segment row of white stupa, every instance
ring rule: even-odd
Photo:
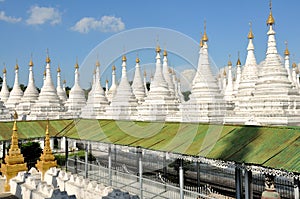
[[[142,80],[138,57],[136,61],[136,68],[132,86],[128,82],[126,70],[126,57],[122,56],[122,76],[118,86],[116,80],[115,67],[113,67],[112,78],[112,84],[109,90],[105,93],[100,84],[99,62],[96,63],[96,70],[91,90],[86,101],[84,92],[79,85],[78,63],[75,67],[75,82],[67,98],[60,82],[60,69],[57,74],[57,89],[53,84],[50,72],[50,57],[46,58],[46,72],[43,86],[40,93],[36,90],[32,70],[32,61],[30,62],[28,87],[24,93],[20,90],[18,79],[18,67],[16,66],[15,82],[12,91],[8,92],[6,83],[5,70],[3,78],[3,85],[0,95],[1,99],[4,103],[1,114],[4,120],[7,111],[6,106],[10,111],[17,110],[18,114],[26,115],[27,119],[38,119],[83,118],[139,120],[147,120],[216,123],[223,123],[269,125],[300,125],[300,106],[299,83],[295,63],[290,71],[288,48],[285,52],[285,64],[281,62],[276,46],[275,33],[273,26],[275,22],[271,10],[267,22],[269,27],[266,57],[262,65],[258,66],[255,58],[253,40],[254,36],[251,29],[248,35],[249,43],[247,49],[248,53],[243,69],[238,59],[235,82],[232,76],[232,65],[229,61],[227,73],[217,78],[212,73],[208,52],[208,38],[205,30],[201,40],[197,72],[193,80],[192,85],[190,100],[185,102],[180,91],[180,84],[178,85],[169,70],[166,50],[163,54],[163,65],[161,61],[160,48],[156,47],[156,70],[149,91],[145,88],[145,84]]]

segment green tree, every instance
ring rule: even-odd
[[[27,142],[23,144],[22,144],[20,148],[22,153],[24,157],[24,160],[27,164],[28,169],[34,167],[42,152],[42,148],[41,148],[39,143],[37,142]]]

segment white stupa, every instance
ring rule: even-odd
[[[118,85],[116,79],[116,67],[114,66],[112,66],[112,82],[111,86],[108,91],[107,94],[107,98],[109,102],[111,102],[115,95],[117,90]]]
[[[172,72],[170,71],[173,71],[169,68],[168,63],[167,52],[165,49],[163,52],[163,75],[165,80],[166,80],[170,93],[172,97],[176,97],[175,92],[175,84],[176,84],[173,79],[172,76]]]
[[[64,109],[58,96],[55,87],[54,87],[51,75],[50,63],[51,61],[49,56],[47,54],[46,63],[46,72],[44,81],[38,99],[31,110],[31,112],[29,116],[28,115],[28,119],[37,120],[54,119],[58,119],[63,118],[62,111],[63,113]]]
[[[145,95],[146,97],[144,85],[142,80],[140,66],[139,64],[140,60],[139,58],[136,58],[136,62],[135,71],[134,77],[132,85],[132,89],[135,96],[138,101],[139,105],[140,104],[144,102]]]
[[[61,70],[59,66],[57,69],[57,84],[56,91],[58,96],[62,103],[63,105],[67,100],[67,96],[65,90],[64,91],[61,85],[61,75],[60,77]]]
[[[250,30],[248,34],[248,41],[249,39],[247,50],[247,55],[245,63],[245,67],[244,65],[241,75],[241,78],[236,96],[234,112],[234,114],[230,115],[229,116],[225,118],[225,123],[243,124],[248,121],[249,122],[253,120],[251,113],[252,109],[251,105],[251,101],[253,97],[253,94],[258,77],[258,68],[255,56],[253,43],[254,35],[252,31],[252,27],[250,27]]]
[[[241,79],[241,62],[239,56],[238,57],[238,58],[236,66],[237,66],[236,71],[236,77],[234,83],[234,94],[236,95],[238,92],[239,87]]]
[[[23,119],[26,119],[27,115],[30,114],[31,110],[33,106],[37,100],[39,95],[39,93],[35,85],[35,83],[33,71],[33,62],[31,57],[29,64],[29,71],[28,84],[23,96],[21,99],[21,100],[17,107],[17,111],[19,115],[22,115]]]
[[[270,13],[267,22],[268,27],[269,25],[268,38],[268,45],[264,64],[260,68],[257,82],[256,82],[254,94],[251,105],[252,105],[252,114],[251,112],[252,120],[255,122],[262,125],[288,125],[299,124],[300,120],[299,113],[299,95],[298,91],[294,88],[292,88],[292,84],[289,80],[287,71],[280,59],[277,50],[275,36],[275,32],[273,28],[275,21],[272,15],[271,5],[270,7]]]
[[[286,71],[287,69],[288,77],[289,81],[293,82],[292,81],[290,66],[290,59],[289,55],[290,57],[290,51],[289,53],[287,42],[285,42],[286,46],[286,48],[284,52],[284,64]]]
[[[96,68],[95,79],[91,90],[88,96],[88,99],[86,105],[82,110],[81,117],[83,118],[100,119],[105,118],[104,115],[106,108],[109,104],[105,96],[104,90],[103,89],[100,83],[101,83],[100,74],[100,63],[98,60],[96,63]]]
[[[232,103],[234,99],[234,89],[232,73],[232,63],[229,59],[228,64],[227,79],[227,83],[224,93],[224,100],[228,103]]]
[[[81,114],[81,109],[86,105],[86,101],[85,94],[83,90],[80,86],[79,81],[79,67],[77,59],[76,61],[75,68],[75,72],[74,85],[71,89],[69,93],[69,97],[65,104],[66,112],[65,117],[68,118],[79,118]]]
[[[148,94],[147,81],[147,74],[145,69],[144,71],[144,75],[143,82],[145,93],[146,97]]]
[[[135,120],[137,115],[137,106],[138,104],[134,94],[130,85],[127,78],[126,63],[126,58],[125,54],[122,58],[122,75],[120,83],[118,87],[117,88],[116,93],[112,100],[112,101],[106,110],[106,114],[109,119],[124,120]]]
[[[16,63],[15,68],[15,76],[14,85],[12,91],[11,91],[8,99],[6,103],[5,102],[6,107],[11,111],[9,112],[14,112],[16,109],[16,107],[20,102],[23,95],[23,92],[20,87],[19,83],[19,79],[18,74],[19,68],[18,63]]]
[[[182,103],[180,107],[182,114],[182,121],[187,122],[197,122],[222,123],[225,109],[225,103],[222,96],[218,86],[217,81],[212,72],[209,58],[207,40],[208,42],[208,38],[205,30],[200,43],[200,48],[197,72],[193,81],[192,88],[190,96],[190,100]]]
[[[178,103],[175,99],[171,94],[167,83],[164,78],[162,71],[160,52],[161,50],[159,46],[157,46],[156,51],[156,69],[153,81],[151,81],[150,90],[146,98],[145,97],[145,102],[138,107],[139,116],[139,120],[152,120],[163,121],[167,119],[167,116],[171,118],[176,116],[176,114],[178,111]]]
[[[10,93],[8,89],[7,84],[6,74],[7,72],[5,67],[4,66],[3,73],[3,77],[2,88],[0,94],[0,100],[5,103],[6,103],[9,97]]]

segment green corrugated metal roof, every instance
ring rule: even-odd
[[[70,138],[104,142],[135,147],[138,146],[153,150],[165,151],[187,155],[196,156],[200,156],[213,159],[218,159],[226,161],[232,161],[253,164],[300,173],[300,127],[267,127],[245,126],[223,125],[197,124],[193,123],[153,122],[120,121],[106,120],[96,120],[80,119],[78,120],[56,120],[50,121],[49,131],[51,136],[66,136]],[[24,139],[39,137],[43,137],[45,131],[46,121],[19,121],[18,127],[19,138]],[[0,140],[9,140],[12,132],[12,122],[0,122]]]

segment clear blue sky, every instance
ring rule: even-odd
[[[96,0],[90,1],[60,1],[56,0],[50,1],[34,1],[0,0],[0,68],[3,68],[3,61],[7,66],[8,85],[12,86],[14,76],[13,69],[17,58],[20,68],[20,82],[27,85],[28,69],[28,64],[31,52],[33,55],[35,79],[38,87],[42,86],[42,74],[44,70],[46,51],[48,47],[52,63],[52,76],[54,77],[57,66],[60,63],[63,78],[67,80],[69,86],[73,85],[74,64],[77,56],[79,64],[83,63],[87,55],[101,42],[120,32],[136,28],[151,27],[158,27],[171,29],[183,33],[197,42],[200,38],[200,32],[203,32],[203,21],[207,20],[207,32],[209,39],[209,52],[217,66],[222,67],[228,62],[228,54],[232,54],[232,62],[235,63],[237,58],[237,51],[240,51],[242,64],[245,60],[247,41],[247,34],[249,30],[249,21],[252,21],[255,38],[254,43],[258,62],[262,61],[265,55],[267,36],[266,20],[269,13],[269,0],[254,0],[250,1],[232,0],[223,1],[219,0],[199,1],[200,0],[182,1],[171,0],[159,1],[155,0],[149,1],[134,0],[130,1],[118,0],[100,1]],[[300,62],[300,29],[299,16],[300,0],[283,1],[273,0],[273,15],[276,22],[275,27],[278,50],[282,54],[285,47],[283,42],[287,39],[292,56],[292,61]],[[127,48],[120,41],[119,49]],[[129,60],[130,65],[134,66],[134,59]],[[171,63],[176,67],[176,58]],[[152,46],[156,45],[154,37]],[[101,56],[105,56],[105,52],[101,52]],[[153,61],[155,56],[153,51],[152,57]],[[109,53],[114,53],[112,48]],[[120,66],[120,62],[115,63]]]

